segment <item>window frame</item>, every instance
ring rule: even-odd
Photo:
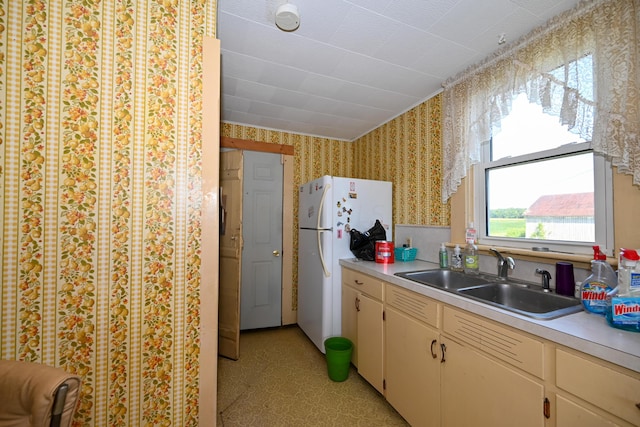
[[[481,146],[481,161],[473,167],[474,184],[473,189],[475,201],[473,215],[478,233],[478,242],[484,245],[516,248],[521,249],[546,248],[550,251],[581,255],[592,255],[592,245],[599,245],[603,253],[613,257],[614,249],[613,204],[613,174],[611,163],[603,156],[593,152],[592,148],[591,142],[573,143],[562,145],[556,148],[527,154],[490,161],[491,155],[491,141],[485,141]],[[487,170],[498,167],[535,162],[556,157],[589,152],[593,153],[594,162],[594,205],[595,243],[552,240],[487,236],[487,191],[486,182]]]

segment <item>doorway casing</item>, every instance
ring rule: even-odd
[[[281,154],[283,159],[283,217],[282,248],[282,325],[288,325],[297,323],[297,313],[294,309],[293,287],[294,235],[294,208],[293,204],[295,188],[294,177],[294,147],[290,145],[268,143],[227,137],[220,137],[220,148],[228,148]]]

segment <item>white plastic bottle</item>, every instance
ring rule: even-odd
[[[456,244],[454,248],[451,260],[451,270],[454,271],[462,271],[463,269],[463,264],[461,251],[459,245]]]
[[[632,297],[636,297],[640,298],[640,259],[636,263],[634,269],[630,273],[630,294]],[[640,254],[639,257],[640,258]]]
[[[621,249],[619,261],[618,283],[618,287],[607,294],[607,307],[605,316],[609,324],[616,328],[636,332],[640,332],[640,270],[637,268],[640,263],[640,257],[635,249]]]
[[[618,279],[618,290],[617,294],[619,297],[636,296],[640,296],[640,272],[638,269],[638,264],[640,264],[640,257],[636,250],[623,248],[620,252]]]

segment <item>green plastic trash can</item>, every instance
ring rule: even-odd
[[[336,382],[340,382],[345,381],[348,377],[350,366],[353,344],[349,339],[342,337],[329,337],[324,342],[329,378]]]

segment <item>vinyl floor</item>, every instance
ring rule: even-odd
[[[294,426],[298,427],[315,426],[408,426],[406,422],[386,401],[383,396],[365,381],[352,366],[347,381],[334,383],[328,376],[325,357],[313,344],[298,326],[286,327],[242,332],[240,342],[240,358],[237,362],[218,356],[218,393],[217,398],[218,426],[230,427],[237,426]]]

